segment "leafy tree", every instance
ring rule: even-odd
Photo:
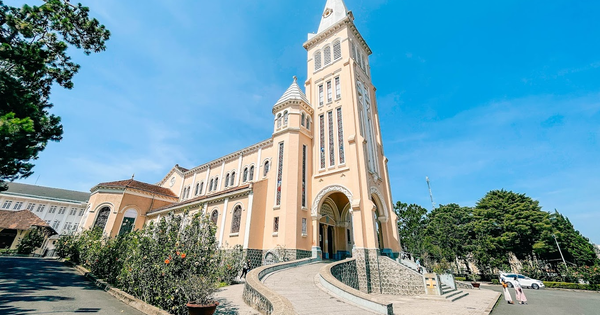
[[[424,253],[423,244],[424,231],[427,223],[427,210],[419,205],[413,204],[408,205],[408,204],[398,201],[394,207],[394,210],[399,220],[398,224],[400,240],[404,250],[415,255],[421,255]]]
[[[450,204],[446,205],[441,205],[432,211],[428,216],[427,225],[425,229],[425,247],[434,260],[440,262],[444,260],[448,262],[453,262],[457,259],[466,260],[468,253],[470,238],[469,234],[473,213],[472,208],[466,207],[462,207],[457,204]]]
[[[599,263],[598,258],[590,241],[586,238],[577,230],[574,227],[570,220],[555,210],[550,216],[551,227],[543,232],[538,242],[534,245],[534,249],[538,257],[546,261],[555,262],[563,262],[558,250],[554,236],[561,247],[562,252],[566,261],[574,264],[578,266],[592,266]]]
[[[32,174],[33,165],[31,161],[37,159],[39,152],[45,149],[48,141],[60,141],[63,131],[60,118],[47,112],[53,106],[49,101],[52,84],[56,84],[68,89],[73,87],[72,79],[79,69],[79,65],[73,62],[67,53],[69,47],[81,48],[86,55],[105,50],[105,41],[109,39],[110,32],[95,19],[89,17],[89,9],[79,4],[75,7],[66,0],[45,0],[41,6],[24,6],[19,8],[6,5],[0,0],[0,145],[3,149],[0,153],[0,191],[6,189],[5,181],[12,181],[19,178],[25,178]]]
[[[26,254],[26,255],[30,254],[38,248],[42,246],[45,236],[43,232],[42,232],[40,228],[34,227],[36,228],[31,229],[29,233],[21,240],[17,248],[17,252],[20,254]]]
[[[544,231],[550,228],[549,214],[541,210],[538,202],[523,194],[502,190],[495,190],[487,193],[477,204],[474,210],[472,227],[473,239],[473,253],[481,269],[487,269],[502,266],[509,262],[509,256],[512,252],[518,259],[522,260],[531,258],[534,246]]]

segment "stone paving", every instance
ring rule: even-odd
[[[498,298],[498,293],[493,291],[484,289],[480,290],[476,289],[471,290],[461,289],[462,291],[470,293],[469,295],[453,302],[449,302],[444,300],[436,300],[437,297],[407,297],[384,295],[375,295],[376,300],[383,303],[393,303],[394,315],[416,315],[420,314],[435,315],[487,315]]]
[[[353,315],[376,314],[372,312],[341,300],[328,294],[320,289],[315,283],[315,277],[319,270],[328,262],[318,262],[282,270],[268,275],[263,281],[265,285],[285,297],[291,302],[298,314],[302,315],[325,314],[338,314]]]
[[[253,308],[247,305],[243,300],[242,296],[244,288],[244,283],[238,283],[240,284],[235,284],[219,289],[215,296],[215,297],[220,303],[215,314],[222,315],[259,315],[260,313]]]

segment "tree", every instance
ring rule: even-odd
[[[427,251],[435,261],[441,262],[444,260],[450,263],[458,259],[466,261],[470,242],[469,229],[473,214],[473,209],[468,207],[462,207],[457,204],[449,204],[447,205],[441,205],[432,211],[428,216],[427,225],[424,234],[425,247]]]
[[[38,248],[42,246],[45,236],[41,229],[37,227],[33,227],[25,236],[20,242],[17,248],[17,252],[20,254],[26,254],[26,255],[30,254]]]
[[[538,202],[523,194],[502,190],[495,190],[487,193],[475,206],[472,226],[473,240],[473,254],[481,269],[498,268],[508,264],[511,253],[521,260],[530,259],[533,252],[533,247],[539,239],[542,232],[550,228],[549,214],[541,210]]]
[[[426,219],[427,211],[425,208],[415,204],[408,204],[398,201],[394,207],[395,212],[398,217],[398,227],[400,240],[404,250],[415,255],[419,255],[423,254],[423,236],[427,221]]]
[[[66,0],[45,0],[41,6],[31,6],[25,5],[21,8],[6,5],[0,0],[0,145],[3,149],[0,153],[0,191],[7,189],[4,182],[27,177],[32,174],[33,160],[37,159],[40,152],[45,149],[48,141],[61,141],[63,131],[60,118],[47,112],[53,105],[49,101],[52,84],[56,84],[68,89],[73,87],[72,77],[78,72],[80,66],[72,61],[67,52],[68,47],[82,48],[86,55],[105,50],[105,42],[110,38],[110,32],[95,19],[89,17],[89,9],[79,4],[75,7]]]

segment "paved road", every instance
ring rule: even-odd
[[[374,314],[374,313],[348,303],[342,301],[328,294],[315,285],[314,279],[321,267],[330,262],[318,262],[282,270],[269,275],[263,282],[267,286],[288,299],[289,299],[298,314],[302,315],[325,314],[334,314],[355,315]]]
[[[6,315],[17,314],[63,314],[82,313],[105,314],[143,315],[144,314],[124,304],[107,293],[99,289],[85,278],[77,273],[71,268],[58,261],[38,258],[28,258],[0,257],[0,314]]]
[[[590,292],[578,292],[547,289],[536,290],[526,289],[524,291],[528,300],[528,305],[517,305],[519,304],[510,305],[506,303],[502,296],[500,302],[493,311],[491,315],[516,315],[525,314],[530,315],[534,314],[555,315],[571,314],[574,315],[593,315],[600,314],[600,293]],[[491,289],[500,292],[502,291],[500,286],[496,285],[494,286],[485,286],[486,289]],[[514,290],[510,289],[513,300],[515,300]]]

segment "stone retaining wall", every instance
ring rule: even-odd
[[[359,290],[358,278],[356,266],[356,259],[349,259],[349,260],[336,264],[331,267],[331,272],[332,276],[336,278],[336,279],[344,284],[357,290]]]

